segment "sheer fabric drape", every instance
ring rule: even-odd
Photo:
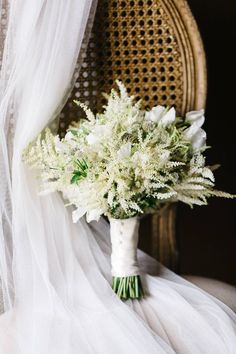
[[[13,294],[17,287],[17,273],[25,269],[17,264],[22,261],[24,257],[19,260],[18,255],[19,248],[23,250],[22,236],[23,242],[30,241],[31,227],[40,233],[45,225],[41,219],[40,210],[36,205],[38,198],[34,199],[34,195],[37,195],[37,183],[32,187],[30,182],[32,176],[27,175],[27,171],[21,162],[22,149],[55,117],[60,106],[66,96],[71,82],[90,12],[96,4],[86,0],[74,1],[22,1],[15,0],[5,3],[4,11],[8,10],[6,35],[1,72],[1,104],[0,108],[1,116],[0,144],[1,182],[0,198],[1,212],[1,255],[0,259],[2,284],[6,309],[12,306]],[[12,270],[11,264],[14,252],[14,265]],[[31,188],[36,190],[31,196],[30,190]],[[43,254],[39,262],[43,263]]]
[[[167,270],[146,255],[139,253],[147,299],[140,302],[121,302],[111,290],[109,228],[105,221],[88,225],[82,220],[76,225],[71,222],[71,210],[65,208],[60,195],[54,194],[42,197],[38,196],[38,179],[21,162],[22,150],[57,114],[70,88],[76,63],[79,56],[88,18],[92,18],[96,2],[91,0],[11,0],[8,4],[7,28],[1,73],[0,140],[0,206],[1,210],[0,229],[0,275],[3,294],[5,313],[0,316],[0,354],[32,354],[143,353],[233,353],[235,348],[235,315],[223,304]]]

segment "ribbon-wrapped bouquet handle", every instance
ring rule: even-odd
[[[112,287],[115,293],[122,299],[134,298],[138,299],[144,296],[144,292],[142,287],[137,257],[137,249],[139,237],[139,217],[134,217],[127,219],[116,219],[110,218],[110,232],[112,248],[111,261],[113,281],[112,282]]]

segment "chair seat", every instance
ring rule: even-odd
[[[236,312],[236,286],[231,285],[221,281],[204,277],[189,275],[182,275],[185,279],[194,284],[205,291],[217,298],[224,303],[229,307],[235,312]]]

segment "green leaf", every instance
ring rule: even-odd
[[[76,174],[72,176],[74,177],[71,178],[71,184],[77,183],[79,179],[78,175]]]
[[[77,130],[69,129],[68,132],[70,132],[75,136],[77,136],[78,135],[78,131]]]

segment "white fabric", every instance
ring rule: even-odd
[[[139,231],[139,218],[135,217],[121,220],[110,218],[110,235],[112,247],[111,262],[112,269],[111,272],[114,277],[125,277],[133,275],[138,275],[140,271],[139,270],[137,259],[137,251]]]
[[[1,213],[0,236],[0,272],[3,285],[5,309],[12,308],[12,295],[14,291],[23,291],[26,285],[22,280],[22,276],[26,280],[26,274],[33,279],[31,273],[35,271],[32,263],[40,267],[43,278],[48,275],[48,269],[45,244],[39,257],[38,252],[45,237],[44,229],[49,228],[52,221],[42,220],[41,201],[37,194],[37,183],[21,162],[22,150],[55,116],[68,90],[79,54],[92,1],[56,0],[49,1],[41,0],[12,0],[10,4],[8,26],[1,73],[0,138],[0,167],[1,171],[0,206]],[[13,278],[11,264],[13,248],[14,250],[14,257]],[[31,233],[35,234],[35,239],[32,239]]]
[[[208,293],[214,296],[218,299],[220,300],[233,310],[236,314],[236,286],[214,279],[199,276],[189,275],[182,275],[184,278],[197,286],[204,290]]]
[[[0,136],[0,206],[1,210],[0,239],[0,275],[2,283],[5,312],[0,318],[0,354],[78,354],[97,353],[101,354],[188,353],[234,353],[236,346],[236,319],[232,311],[217,300],[167,270],[141,252],[139,262],[143,271],[153,275],[143,275],[142,279],[147,296],[145,300],[122,303],[111,289],[109,229],[105,221],[88,225],[82,220],[75,225],[71,220],[71,210],[66,210],[59,194],[38,197],[39,181],[21,162],[22,150],[56,114],[61,103],[65,98],[74,71],[91,5],[91,0],[10,0],[10,12],[1,77]]]

